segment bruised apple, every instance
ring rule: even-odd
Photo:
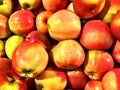
[[[61,10],[60,10],[54,13],[49,17],[47,21],[48,25],[48,31],[50,36],[54,39],[58,41],[69,39],[75,39],[79,37],[81,30],[81,22],[79,17],[74,13],[69,10],[65,9]]]
[[[113,37],[110,30],[109,26],[107,24],[100,20],[91,20],[87,22],[86,22],[82,29],[82,32],[80,38],[80,42],[85,48],[89,50],[93,49],[106,50],[110,48],[112,46],[114,38]]]
[[[46,10],[54,12],[58,11],[62,9],[65,9],[67,7],[68,3],[69,0],[42,0],[43,6],[45,9]]]
[[[48,66],[43,72],[36,77],[35,76],[35,80],[36,90],[65,90],[65,88],[67,84],[67,80],[65,72],[63,70],[53,66]]]
[[[105,73],[110,70],[113,69],[114,65],[114,62],[112,57],[111,54],[107,53],[109,52],[98,50],[89,50],[86,55],[86,58],[84,64],[84,71],[87,76],[91,79],[96,80],[101,80]]]
[[[76,14],[82,18],[91,18],[100,13],[104,7],[105,3],[106,0],[73,0],[73,7]]]
[[[22,77],[25,77],[32,78],[36,76],[42,72],[46,67],[48,63],[48,54],[44,47],[39,43],[37,42],[32,42],[28,41],[30,42],[25,42],[20,45],[18,46],[20,47],[17,47],[13,54],[12,59],[12,64],[13,68],[18,75]]]
[[[46,10],[47,11],[42,11],[37,14],[36,19],[36,26],[37,30],[43,33],[48,34],[48,26],[47,21],[49,17],[53,14],[53,12]]]
[[[50,51],[50,56],[54,63],[58,68],[70,70],[75,69],[83,64],[85,58],[85,54],[84,50],[80,44],[76,41],[74,40],[72,40],[68,39],[70,40],[65,40],[61,41],[57,44],[54,46],[53,47]]]
[[[102,82],[103,90],[120,90],[120,83],[119,85],[120,81],[120,68],[115,68],[111,70],[106,73],[102,79]]]
[[[29,33],[33,30],[34,30],[34,15],[31,11],[27,10],[17,10],[11,14],[8,21],[9,27],[11,31],[15,34],[21,35],[25,35]]]

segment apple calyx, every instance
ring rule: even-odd
[[[32,9],[29,4],[25,3],[24,3],[22,8],[26,10],[32,10]]]

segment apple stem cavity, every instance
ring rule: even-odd
[[[31,10],[31,8],[29,4],[25,3],[23,6],[23,9],[30,10]]]

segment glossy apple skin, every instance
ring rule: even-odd
[[[18,10],[14,12],[10,15],[8,22],[10,30],[15,34],[22,35],[26,35],[32,31],[33,30],[34,30],[35,23],[34,22],[34,15],[31,11],[27,10]]]
[[[13,68],[18,75],[22,77],[34,78],[36,76],[42,72],[46,67],[48,63],[48,54],[44,47],[39,43],[37,42],[26,42],[22,43],[18,48],[17,47],[13,54],[12,60],[12,64]]]
[[[41,11],[41,12],[37,14],[36,19],[36,26],[37,30],[43,33],[48,34],[48,26],[47,21],[49,17],[54,13],[50,11]]]
[[[50,51],[50,56],[54,63],[58,68],[66,69],[67,70],[71,70],[76,68],[82,65],[84,61],[85,57],[85,53],[83,48],[82,47],[77,41],[73,40],[68,39],[70,40],[65,40],[61,41],[57,44],[54,46],[53,47]]]
[[[104,90],[119,90],[120,88],[120,84],[119,86],[120,80],[120,68],[115,68],[111,70],[106,73],[102,79],[102,83],[103,87]]]
[[[8,17],[7,17],[4,15],[0,14],[0,39],[3,39],[9,37],[11,34],[11,32],[9,28],[8,21]]]
[[[98,50],[89,50],[86,55],[86,58],[84,64],[84,71],[87,76],[91,79],[97,80],[101,80],[105,73],[110,70],[113,69],[114,65],[114,62],[112,57],[111,54],[107,53],[109,52]]]
[[[35,10],[39,8],[41,6],[42,0],[18,0],[20,5],[23,9],[30,10]]]
[[[105,4],[105,0],[92,0],[94,1],[88,0],[73,0],[73,7],[76,14],[82,18],[91,18],[100,13],[102,10]]]
[[[78,68],[74,70],[68,71],[70,70],[66,71],[67,77],[67,82],[68,86],[74,90],[79,90],[83,89],[88,81],[88,78],[86,74],[84,73],[83,68],[79,67],[81,68]]]
[[[45,9],[46,10],[54,12],[58,11],[62,9],[65,9],[67,7],[68,3],[69,0],[42,0],[43,6]]]
[[[102,81],[95,80],[91,80],[87,82],[84,88],[84,90],[103,90],[102,83]]]
[[[1,2],[2,4],[0,6],[0,12],[1,14],[7,16],[8,18],[11,14],[13,9],[13,1],[11,0],[2,0]]]
[[[47,35],[43,33],[36,30],[35,30],[31,32],[26,36],[25,41],[26,42],[30,42],[28,41],[33,42],[37,42],[41,44],[46,50],[50,50],[50,40],[49,40]]]
[[[54,66],[48,66],[44,71],[35,78],[36,90],[42,90],[40,89],[45,90],[64,90],[67,84],[67,80],[65,72],[61,69],[58,68]]]
[[[0,73],[0,90],[10,90],[8,89],[15,90],[27,90],[27,86],[25,82],[21,79],[19,79],[21,78],[14,73],[10,72],[8,73]]]
[[[118,40],[117,39],[113,45],[112,50],[112,55],[114,59],[117,63],[120,63],[120,41]]]
[[[112,46],[114,38],[113,37],[111,33],[110,29],[107,24],[100,20],[91,20],[87,22],[86,22],[82,29],[82,32],[80,38],[80,42],[85,48],[89,50],[93,49],[106,50],[110,48]]]
[[[2,40],[0,40],[0,57],[4,57],[5,55],[5,42]]]
[[[47,22],[48,24],[48,31],[50,36],[54,39],[58,41],[69,39],[75,39],[79,37],[81,30],[81,22],[79,17],[74,13],[69,10],[65,9],[61,9],[63,10],[60,10],[56,12],[50,16]]]
[[[110,23],[110,29],[112,33],[112,34],[116,39],[120,40],[120,32],[119,34],[120,30],[120,22],[119,24],[120,18],[120,11],[118,11],[113,17],[111,22]]]

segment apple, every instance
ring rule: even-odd
[[[84,90],[103,90],[102,83],[102,81],[96,80],[89,80],[86,85],[85,84]]]
[[[120,84],[119,86],[120,80],[120,68],[115,68],[109,71],[103,76],[102,81],[103,90],[119,90],[120,88]]]
[[[54,13],[49,17],[47,21],[48,27],[48,31],[50,36],[54,39],[58,41],[69,39],[75,39],[79,37],[81,30],[81,21],[79,17],[74,13],[69,10],[65,9],[61,9],[63,10],[60,10]]]
[[[103,20],[105,23],[110,24],[111,21],[113,17],[117,12],[118,11],[120,10],[120,0],[106,0],[105,5],[102,11],[98,14],[97,18]]]
[[[68,86],[74,90],[79,90],[83,89],[88,81],[88,77],[87,76],[84,72],[83,68],[79,67],[81,68],[79,68],[72,70],[69,71],[69,70],[66,71],[67,77],[67,82]]]
[[[21,7],[22,8],[28,10],[33,10],[38,9],[41,5],[42,1],[40,0],[18,0]]]
[[[36,22],[36,26],[37,30],[45,34],[48,34],[48,26],[47,21],[49,17],[54,13],[50,11],[42,11],[38,13],[36,17],[36,21],[34,22]]]
[[[74,12],[73,3],[74,2],[70,2],[67,7],[67,9],[73,12]]]
[[[14,34],[23,35],[27,35],[29,33],[34,30],[35,23],[34,22],[34,17],[35,17],[33,13],[31,11],[27,10],[18,10],[14,12],[10,15],[8,22],[10,29]]]
[[[35,80],[36,90],[64,90],[67,84],[67,80],[65,72],[61,69],[58,68],[54,66],[48,66],[43,72],[36,77],[35,76]]]
[[[12,56],[12,64],[13,68],[17,74],[21,77],[24,77],[33,78],[42,72],[46,67],[48,63],[48,54],[44,47],[39,43],[37,42],[32,42],[28,41],[30,42],[25,42],[19,45],[15,50]]]
[[[111,55],[111,54],[108,53],[108,52],[100,50],[89,50],[86,54],[86,56],[84,64],[84,71],[87,76],[91,79],[96,80],[101,80],[105,73],[110,70],[114,68],[114,61]]]
[[[80,42],[85,48],[89,50],[93,49],[106,50],[110,48],[112,46],[114,39],[112,35],[109,27],[106,23],[101,20],[91,20],[87,22],[86,22],[82,29],[82,32],[80,36]]]
[[[27,36],[26,35],[25,42],[27,41],[30,42],[28,41],[33,42],[37,42],[41,44],[42,46],[43,44],[43,46],[46,50],[50,50],[50,41],[48,37],[48,36],[43,33],[36,30],[33,30],[35,31],[31,31]]]
[[[120,29],[119,30],[120,26],[120,23],[119,25],[120,21],[120,11],[118,11],[113,17],[110,23],[110,29],[112,33],[112,34],[116,39],[120,40],[120,33],[119,35]]]
[[[10,36],[11,34],[11,32],[9,28],[8,21],[8,17],[7,17],[4,15],[0,14],[0,39],[4,39]]]
[[[43,7],[46,9],[44,10],[46,10],[54,12],[58,11],[62,9],[66,9],[66,8],[68,4],[68,1],[70,0],[42,0]]]
[[[0,3],[0,14],[4,15],[8,17],[11,15],[13,8],[13,1],[11,0],[1,0]]]
[[[105,3],[106,0],[91,0],[93,1],[89,0],[73,0],[73,4],[74,12],[79,16],[82,18],[87,19],[87,18],[91,18],[95,16],[101,12],[104,7]]]
[[[8,37],[5,43],[5,52],[7,56],[11,61],[12,59],[12,57],[13,53],[18,46],[22,43],[23,43],[24,39],[24,37],[20,35],[10,35],[12,36]]]
[[[120,41],[118,40],[117,39],[113,45],[111,54],[116,62],[119,63],[120,63]]]
[[[65,40],[61,41],[55,45],[51,48],[49,56],[51,57],[51,59],[57,67],[62,69],[71,70],[75,69],[82,65],[85,59],[85,53],[83,48],[76,40],[68,39],[70,40]]]
[[[10,72],[12,73],[8,72],[10,73],[0,73],[0,90],[27,90],[27,86],[25,82],[21,79],[20,78],[20,77],[16,75],[17,74]]]
[[[0,73],[12,72],[13,71],[12,64],[11,60],[5,57],[0,57]]]
[[[5,42],[2,40],[0,40],[0,57],[4,57],[5,55]]]

